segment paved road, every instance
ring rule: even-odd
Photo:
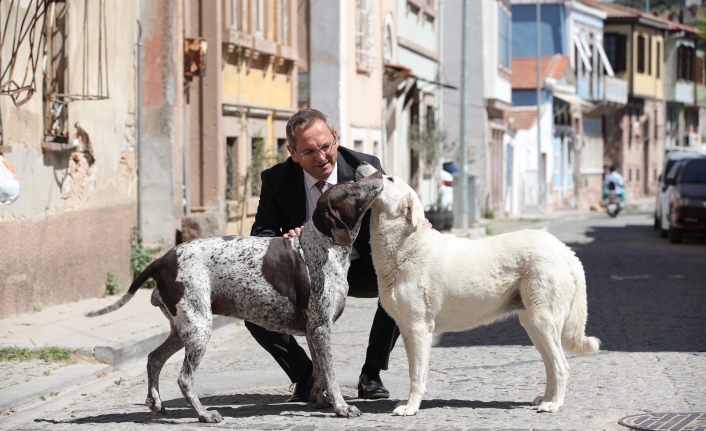
[[[178,430],[211,427],[231,429],[352,430],[374,429],[499,430],[619,430],[618,418],[643,412],[674,411],[706,411],[706,270],[706,241],[688,241],[679,245],[669,244],[652,230],[650,214],[627,214],[611,221],[602,214],[583,219],[552,223],[549,230],[572,247],[585,265],[588,283],[589,319],[587,333],[603,340],[601,353],[568,359],[572,368],[565,408],[557,414],[539,414],[528,404],[544,388],[544,371],[540,357],[515,319],[462,333],[438,335],[432,351],[428,393],[417,416],[407,419],[389,415],[397,401],[406,397],[408,385],[406,357],[401,342],[393,352],[390,370],[382,376],[394,399],[368,402],[354,399],[356,379],[367,342],[367,335],[375,308],[375,300],[351,298],[333,336],[334,355],[344,393],[365,415],[351,421],[333,417],[331,410],[318,410],[306,404],[283,404],[289,392],[285,375],[241,326],[223,330],[212,341],[197,378],[203,403],[224,415],[223,424],[201,425],[182,397],[175,382],[183,355],[177,354],[163,369],[161,389],[169,411],[166,417],[154,418],[143,404],[146,393],[144,364],[119,370],[93,381],[0,417],[0,429],[105,430],[158,429]]]

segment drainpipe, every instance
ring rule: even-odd
[[[142,29],[140,21],[137,19],[138,30],[137,53],[137,145],[138,173],[137,178],[138,182],[137,189],[138,225],[138,231],[142,237],[144,233],[143,207],[142,200],[143,196],[142,189],[144,182],[143,158],[142,149],[142,66]]]
[[[461,222],[459,227],[464,230],[468,229],[469,225],[468,179],[467,174],[468,154],[467,150],[468,132],[468,125],[469,99],[468,92],[469,70],[469,55],[468,51],[469,45],[470,28],[469,24],[470,0],[463,0],[462,36],[461,99],[461,121],[460,140],[461,164],[460,168],[461,188]]]
[[[184,205],[184,216],[190,216],[190,195],[188,179],[188,169],[187,146],[188,139],[187,138],[187,99],[191,83],[189,79],[184,86],[183,103],[183,123],[182,127],[183,131],[183,148],[182,152],[183,174],[183,185],[184,189],[183,193]]]
[[[537,111],[537,147],[538,153],[537,157],[538,199],[538,205],[540,212],[544,198],[543,191],[545,178],[542,174],[542,157],[541,134],[541,1],[537,0],[536,5],[536,31],[537,57],[536,61],[537,85],[536,93]]]

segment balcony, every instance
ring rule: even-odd
[[[675,86],[674,101],[689,105],[694,104],[694,81],[689,81],[677,80]]]
[[[602,77],[601,95],[600,100],[603,101],[623,105],[627,104],[628,98],[628,82],[619,78],[607,76]]]

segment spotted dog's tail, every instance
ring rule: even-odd
[[[86,314],[87,317],[93,317],[109,313],[120,308],[132,299],[139,287],[143,284],[150,278],[155,265],[160,259],[157,259],[148,266],[132,283],[128,291],[116,302],[108,306],[101,309],[91,311]]]

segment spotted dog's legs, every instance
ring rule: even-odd
[[[321,366],[319,364],[319,358],[317,355],[315,347],[311,340],[311,337],[307,336],[306,338],[311,356],[313,369],[312,375],[313,383],[309,401],[314,402],[317,408],[329,408],[332,404],[330,398],[325,395],[326,383]]]
[[[330,337],[330,325],[322,325],[315,328],[307,328],[307,339],[312,338],[309,342],[315,352],[319,366],[325,380],[326,390],[333,403],[335,413],[339,416],[346,417],[356,417],[362,414],[355,406],[349,406],[343,399],[336,376],[331,352]]]
[[[208,342],[211,335],[212,325],[212,316],[209,311],[208,316],[200,316],[198,320],[184,319],[187,324],[179,325],[179,333],[184,343],[185,351],[185,356],[181,372],[178,381],[179,386],[185,398],[198,414],[199,421],[211,423],[223,421],[221,415],[215,410],[209,411],[204,408],[201,403],[196,394],[194,382],[197,369],[205,353]]]
[[[163,365],[170,357],[184,346],[184,344],[176,328],[170,318],[171,331],[167,339],[156,349],[148,355],[147,367],[148,383],[148,391],[146,401],[147,406],[152,410],[155,415],[164,415],[167,410],[163,407],[159,392],[159,378]]]

